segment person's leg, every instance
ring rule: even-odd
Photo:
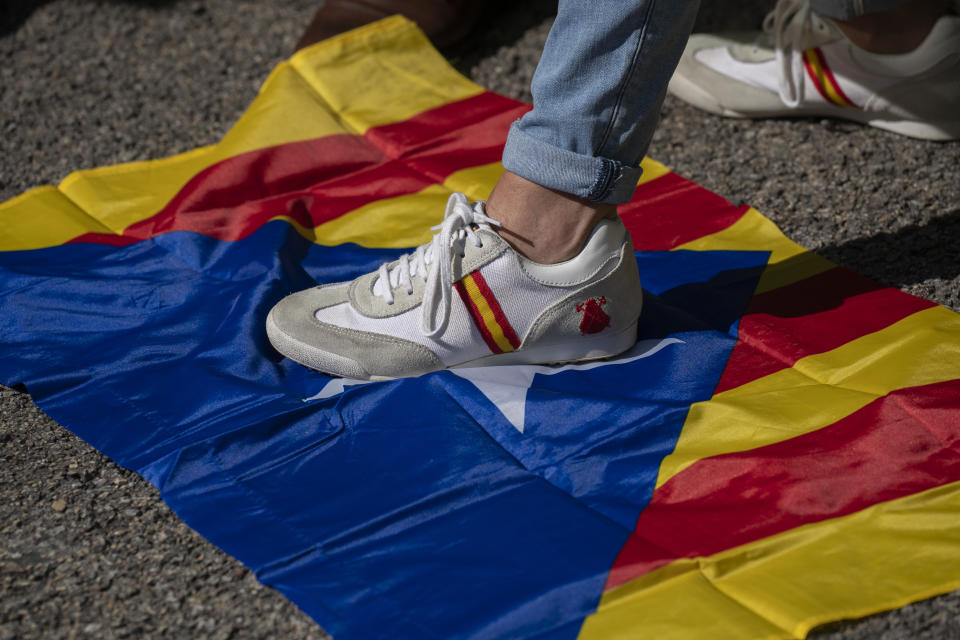
[[[653,135],[668,82],[690,32],[697,9],[698,1],[608,0],[587,3],[580,0],[562,0],[532,84],[534,109],[512,126],[502,160],[507,171],[487,201],[487,213],[503,224],[501,235],[520,252],[539,263],[561,262],[578,253],[586,238],[599,220],[616,217],[616,205],[630,200],[640,174],[639,164]]]
[[[512,126],[503,159],[506,171],[488,201],[470,204],[462,194],[451,195],[440,231],[429,244],[352,282],[314,288],[288,296],[272,309],[266,321],[268,338],[279,352],[309,367],[332,374],[360,378],[412,376],[449,367],[570,362],[615,356],[634,346],[643,295],[631,238],[614,209],[631,197],[640,174],[639,163],[652,136],[667,83],[693,21],[696,3],[677,0],[563,0],[533,83],[534,109]]]

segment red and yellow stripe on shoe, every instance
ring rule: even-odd
[[[823,98],[828,102],[843,107],[859,108],[843,91],[829,67],[823,54],[819,47],[804,50],[803,55],[804,66],[814,86]]]
[[[472,319],[488,347],[495,354],[509,352],[519,348],[520,342],[497,300],[481,273],[477,270],[467,275],[455,284],[455,288],[463,301]]]

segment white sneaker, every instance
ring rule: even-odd
[[[597,226],[579,255],[565,262],[551,265],[534,263],[513,250],[493,229],[500,224],[485,215],[483,202],[469,204],[463,194],[454,194],[448,202],[444,220],[433,240],[416,251],[355,280],[312,288],[286,297],[270,311],[266,323],[269,340],[280,353],[305,366],[334,375],[360,379],[409,377],[449,367],[557,363],[605,358],[625,351],[635,344],[642,294],[631,238],[620,221],[603,221]]]
[[[764,32],[720,35],[692,34],[669,86],[669,92],[701,109],[731,117],[764,117],[812,115],[845,118],[912,137],[935,140],[960,139],[960,16],[941,16],[923,43],[910,53],[891,55],[870,53],[852,44],[832,21],[811,11],[806,0],[780,0],[764,22]]]

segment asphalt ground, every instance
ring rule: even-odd
[[[38,2],[0,2],[0,202],[41,184],[55,184],[72,170],[165,156],[215,142],[243,111],[274,64],[287,56],[320,0],[151,1],[65,0]],[[49,419],[21,392],[0,387],[0,640],[79,638],[325,638],[323,631],[278,593],[257,583],[249,571],[185,526],[161,501],[156,490],[137,475],[120,468]],[[939,144],[912,140],[854,124],[814,119],[749,122],[715,118],[668,98],[650,155],[734,202],[749,202],[770,217],[793,239],[842,265],[909,292],[960,310],[960,143]],[[485,86],[516,98],[529,99],[528,84],[549,26],[554,3],[536,0],[493,12],[485,18],[471,42],[448,54],[457,67]],[[960,638],[960,591],[851,623],[841,623],[815,633],[820,638]],[[697,31],[757,28],[770,2],[712,0],[702,5]]]

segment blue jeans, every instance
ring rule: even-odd
[[[641,172],[638,164],[645,153],[657,123],[666,88],[691,31],[700,0],[560,0],[557,18],[550,32],[532,83],[534,109],[512,125],[502,159],[506,169],[538,184],[592,201],[619,204],[630,200]],[[906,0],[811,0],[811,8],[820,14],[839,19],[891,9]]]
[[[638,167],[653,134],[668,83],[690,34],[699,1],[671,0],[560,0],[557,18],[550,32],[531,86],[535,108],[512,125],[503,156],[504,168],[538,184],[596,202],[623,203],[631,198],[642,170]]]

